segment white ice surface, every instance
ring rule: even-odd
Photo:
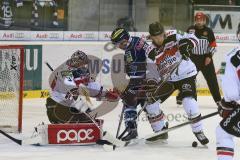
[[[203,148],[199,147],[195,148],[191,147],[192,142],[196,140],[191,131],[190,127],[187,126],[169,133],[169,139],[167,144],[146,144],[142,143],[124,148],[118,148],[112,152],[107,152],[103,150],[101,146],[96,145],[92,146],[33,146],[29,145],[21,146],[17,145],[2,135],[0,135],[0,160],[66,160],[64,159],[73,160],[106,160],[110,159],[119,160],[193,160],[216,160],[215,139],[215,128],[220,120],[221,119],[217,116],[204,120],[205,133],[209,137],[210,141],[208,148]],[[27,137],[31,135],[33,131],[33,127],[42,122],[48,123],[48,121],[45,112],[45,99],[34,99],[32,100],[24,100],[23,129],[23,136]],[[175,124],[181,123],[186,119],[182,116],[184,112],[182,107],[178,107],[175,103],[175,97],[170,97],[162,106],[162,108],[168,116],[170,125],[171,126]],[[121,104],[120,106],[102,118],[105,120],[104,129],[115,135],[118,123],[119,116],[121,109]],[[216,107],[211,97],[198,97],[198,102],[200,106],[202,114],[203,115],[216,111]],[[139,138],[152,133],[152,131],[143,113],[139,122]],[[239,139],[235,138],[236,147],[235,150],[235,160],[240,160],[240,143]],[[173,120],[173,115],[178,116]]]

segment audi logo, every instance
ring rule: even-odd
[[[59,143],[65,141],[75,141],[79,142],[87,140],[91,140],[95,137],[92,135],[91,134],[93,133],[93,129],[81,129],[77,131],[78,130],[71,130],[67,130],[69,131],[63,130],[58,131],[57,136],[57,143]]]
[[[15,37],[18,38],[24,38],[24,33],[15,33]]]
[[[86,33],[88,34],[85,34],[85,38],[89,38],[90,39],[94,38],[94,34],[90,33]]]
[[[59,34],[57,33],[50,33],[50,36],[48,37],[53,38],[59,38]]]

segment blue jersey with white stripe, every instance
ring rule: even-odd
[[[124,59],[126,70],[126,72],[130,78],[144,78],[146,73],[146,61],[148,53],[151,49],[151,46],[143,39],[139,37],[131,37],[129,41],[129,44],[126,50],[125,51]]]

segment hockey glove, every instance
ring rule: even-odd
[[[192,42],[190,41],[192,40],[186,39],[181,39],[179,42],[179,51],[185,61],[187,59],[190,57],[191,51],[192,50],[194,46]]]
[[[106,91],[106,95],[105,96],[107,100],[107,101],[114,102],[119,100],[120,98],[119,93],[115,90],[111,91],[113,90],[108,90],[110,91]]]
[[[234,66],[237,68],[240,64],[240,51],[237,51],[235,55],[231,57],[231,62],[233,65]]]
[[[219,115],[224,118],[225,118],[232,112],[234,108],[239,107],[240,107],[240,105],[236,102],[235,101],[227,102],[223,99],[221,101],[217,102]]]

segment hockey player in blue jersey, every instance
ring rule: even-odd
[[[137,37],[131,37],[128,32],[123,28],[117,28],[112,32],[111,39],[112,43],[117,47],[125,51],[124,58],[126,74],[129,76],[130,80],[126,89],[122,92],[121,97],[123,100],[125,110],[124,111],[124,116],[125,124],[128,129],[128,134],[121,139],[125,141],[128,141],[138,136],[136,119],[137,117],[137,113],[136,108],[139,104],[143,107],[146,101],[145,111],[147,112],[149,122],[154,132],[157,132],[161,130],[166,127],[163,111],[159,109],[159,102],[156,100],[150,100],[147,98],[139,98],[139,90],[143,90],[142,86],[150,82],[149,79],[154,80],[154,82],[158,83],[160,78],[159,76],[148,74],[153,72],[157,73],[157,68],[154,62],[149,59],[149,55],[153,52],[153,47],[148,44],[143,38]],[[146,72],[148,69],[148,73]]]

